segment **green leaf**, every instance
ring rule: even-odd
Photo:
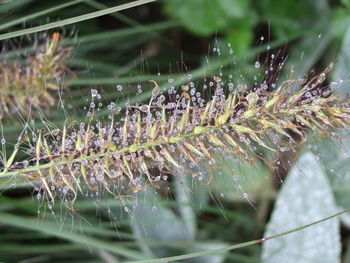
[[[175,186],[177,201],[184,203],[189,203],[193,202],[193,192],[191,188],[191,178],[190,176],[186,176],[182,177],[180,173],[175,179]],[[192,207],[190,206],[179,206],[179,212],[183,221],[187,231],[191,240],[195,240],[196,230],[196,215]]]
[[[332,28],[334,37],[340,44],[346,32],[348,27],[350,24],[350,12],[348,9],[342,8],[335,8],[333,12],[332,23]]]
[[[157,196],[157,192],[149,188],[144,191],[137,194],[137,200],[133,212],[132,228],[134,233],[137,237],[143,251],[148,254],[160,256],[167,256],[175,251],[161,247],[155,248],[151,250],[147,244],[142,240],[177,241],[183,241],[192,239],[191,233],[188,232],[186,225],[183,220],[179,217],[171,210],[164,205],[161,198]]]
[[[333,38],[332,29],[330,25],[331,15],[330,9],[328,7],[327,0],[322,0],[316,1],[308,0],[299,5],[304,11],[309,14],[298,18],[294,17],[295,21],[293,22],[300,24],[302,36],[298,42],[291,46],[291,50],[288,55],[287,64],[283,67],[286,68],[279,79],[286,79],[291,72],[290,70],[293,69],[293,74],[292,78],[305,78],[310,72],[310,71],[321,58],[323,58],[332,39]],[[287,25],[286,32],[290,31],[288,19],[286,19]],[[295,11],[290,5],[289,8],[292,8],[291,12]]]
[[[345,34],[343,41],[341,50],[338,57],[338,61],[336,65],[336,68],[333,73],[333,79],[339,83],[339,81],[349,78],[350,62],[350,48],[349,50],[350,42],[350,27],[349,25]],[[345,95],[348,91],[348,85],[344,85],[347,84],[343,82],[343,84],[342,84],[337,87],[337,91],[340,93]]]
[[[281,0],[277,1],[271,0],[260,1],[262,17],[271,27],[272,35],[278,37],[283,37],[300,32],[306,32],[309,34],[314,33],[315,29],[323,31],[324,29],[324,22],[329,20],[331,13],[326,0],[320,0],[316,1],[310,0],[299,1]]]
[[[301,31],[301,25],[300,21],[305,15],[306,8],[304,4],[301,3],[301,1],[296,1],[282,0],[278,1],[270,0],[265,1],[261,1],[259,4],[261,5],[261,15],[264,20],[268,21],[271,26],[273,34],[277,37],[284,37],[289,34],[293,34],[297,33]]]
[[[233,51],[237,54],[243,54],[247,52],[248,52],[250,46],[254,38],[253,27],[256,21],[256,17],[252,15],[248,18],[250,19],[245,18],[235,22],[233,26],[231,27],[226,36],[226,41],[232,45]]]
[[[232,19],[239,19],[245,17],[250,9],[250,1],[244,0],[193,0],[189,1],[179,0],[170,0],[166,2],[166,9],[169,14],[176,17],[184,26],[195,34],[206,36],[226,28],[229,26]]]
[[[330,181],[336,201],[337,205],[343,209],[350,208],[350,166],[349,159],[350,153],[349,149],[350,143],[350,136],[346,130],[342,130],[337,132],[337,136],[341,137],[341,142],[337,142],[333,139],[324,139],[319,143],[314,146],[315,152],[319,157],[324,167]],[[350,214],[348,213],[341,216],[342,222],[350,229]]]
[[[328,175],[331,180],[332,186],[336,200],[338,206],[344,208],[350,207],[350,166],[348,158],[336,162],[332,164],[332,168],[328,169]],[[350,229],[350,213],[344,214],[341,218],[343,223]]]
[[[350,8],[350,0],[341,0],[341,3],[347,7],[348,8]]]
[[[225,13],[232,18],[241,18],[245,17],[250,7],[250,1],[244,0],[218,0],[218,8],[219,8]]]
[[[264,236],[270,236],[314,221],[328,216],[336,212],[336,207],[332,191],[327,178],[322,168],[320,163],[313,154],[308,152],[303,154],[299,160],[294,166],[288,176],[277,199],[273,213]],[[336,218],[304,230],[263,243],[262,259],[267,263],[292,263],[296,262],[301,263],[326,263],[330,262],[335,263],[340,262],[340,227],[339,218]]]

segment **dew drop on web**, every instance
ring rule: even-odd
[[[116,85],[118,86],[116,87],[118,91],[122,91],[123,88],[122,85],[118,84],[120,85]]]
[[[157,97],[158,96],[160,92],[160,89],[157,85],[152,91],[152,95],[153,97]]]
[[[96,97],[98,95],[98,91],[96,89],[92,89],[91,91],[91,95],[92,97]]]
[[[149,108],[149,106],[147,105],[142,105],[140,109],[142,112],[148,112]]]

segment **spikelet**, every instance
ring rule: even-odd
[[[30,146],[31,160],[13,164],[13,156],[8,161],[2,176],[24,176],[38,183],[53,201],[56,195],[64,194],[74,200],[79,193],[85,194],[89,191],[98,193],[107,192],[116,197],[121,197],[130,191],[142,191],[147,185],[158,186],[160,181],[166,181],[169,175],[178,175],[181,171],[202,182],[202,173],[216,167],[215,155],[232,155],[246,162],[251,162],[260,157],[258,149],[274,152],[289,150],[298,147],[305,141],[310,132],[323,136],[330,136],[332,130],[350,126],[350,105],[348,100],[341,99],[332,93],[334,86],[324,84],[326,74],[331,66],[322,73],[302,82],[298,80],[287,80],[274,90],[266,79],[250,91],[239,89],[225,94],[225,84],[219,77],[214,77],[210,84],[216,90],[209,102],[202,99],[191,81],[191,91],[188,86],[183,86],[183,92],[174,100],[168,99],[163,95],[159,95],[159,85],[153,81],[156,86],[150,104],[129,106],[120,121],[115,121],[115,114],[111,113],[111,123],[105,124],[91,120],[87,123],[82,123],[76,127],[67,121],[62,131],[44,133],[39,131],[34,144]]]
[[[65,60],[71,55],[71,48],[66,48],[59,45],[60,37],[59,33],[54,33],[51,39],[48,39],[45,44],[35,50],[33,54],[29,55],[26,59],[24,64],[19,61],[12,62],[4,61],[0,61],[0,120],[6,115],[11,117],[11,115],[18,112],[27,115],[31,109],[46,109],[55,103],[55,99],[51,93],[59,89],[59,81],[67,70],[64,64]]]

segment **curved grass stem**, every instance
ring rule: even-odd
[[[188,259],[207,255],[223,253],[224,252],[234,250],[245,247],[258,244],[264,242],[294,233],[304,229],[309,228],[316,225],[321,223],[332,219],[346,213],[350,212],[350,209],[347,209],[340,212],[330,216],[308,224],[292,229],[288,231],[277,234],[272,236],[246,242],[232,245],[217,249],[208,250],[204,251],[186,254],[177,256],[167,257],[155,259],[148,260],[132,261],[126,263],[159,263],[170,262]]]

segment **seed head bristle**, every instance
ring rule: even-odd
[[[119,122],[114,121],[113,109],[110,116],[112,121],[108,124],[90,121],[68,129],[66,124],[60,133],[38,133],[35,147],[30,147],[35,163],[25,162],[13,164],[4,171],[3,175],[18,175],[35,178],[52,200],[60,192],[74,200],[79,193],[90,191],[100,194],[105,191],[119,198],[131,190],[137,192],[149,185],[157,186],[158,181],[167,180],[169,174],[177,174],[181,171],[191,174],[193,178],[202,181],[201,171],[216,168],[215,155],[227,155],[240,156],[242,161],[253,162],[258,157],[262,157],[258,153],[260,147],[272,152],[284,151],[299,147],[307,138],[309,132],[323,136],[330,136],[333,129],[348,127],[350,122],[350,100],[339,99],[333,92],[334,86],[323,84],[328,69],[300,85],[300,80],[287,80],[276,89],[271,88],[272,84],[265,81],[250,91],[242,90],[225,93],[225,83],[216,76],[209,85],[216,87],[214,94],[208,102],[204,100],[191,82],[191,90],[186,86],[176,99],[166,101],[164,95],[159,95],[159,85],[155,83],[156,93],[149,104],[128,106],[123,117]],[[297,92],[292,90],[297,82],[300,88]]]
[[[14,62],[0,61],[0,120],[5,116],[11,117],[15,113],[28,114],[31,109],[47,109],[55,103],[55,99],[51,92],[59,90],[59,81],[68,70],[64,63],[66,59],[70,56],[72,49],[59,45],[61,36],[57,32],[53,34],[51,39],[47,39],[45,43],[40,47],[35,49],[34,53],[28,56],[23,64],[20,60]]]

